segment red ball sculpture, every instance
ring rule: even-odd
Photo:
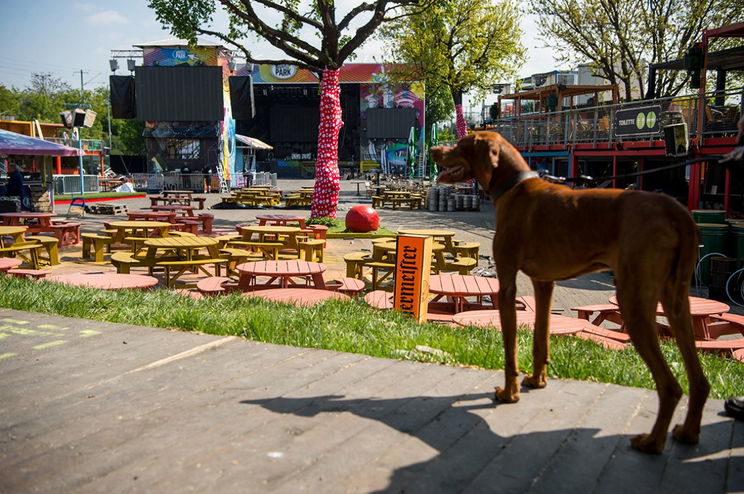
[[[351,208],[348,212],[345,221],[347,231],[360,232],[367,232],[376,231],[379,226],[379,216],[375,209],[370,206],[362,205],[358,205]]]

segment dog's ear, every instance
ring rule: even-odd
[[[473,172],[484,191],[489,192],[491,181],[496,168],[498,167],[500,150],[500,143],[495,139],[478,136],[474,144],[474,158],[473,163],[474,167]]]

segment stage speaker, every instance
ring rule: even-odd
[[[136,118],[135,81],[134,76],[120,76],[112,75],[110,78],[110,98],[112,118],[129,119]]]
[[[664,126],[665,152],[667,156],[687,156],[689,149],[689,143],[687,125],[686,123],[679,123],[675,124]]]
[[[66,128],[69,129],[73,128],[73,122],[72,113],[69,111],[64,111],[59,113],[62,125]]]
[[[254,101],[252,76],[229,76],[230,95],[233,119],[252,119],[255,115],[255,105]]]

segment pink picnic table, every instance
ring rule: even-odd
[[[0,257],[0,273],[7,273],[8,270],[18,267],[22,264],[22,260],[15,258],[4,257]]]
[[[453,321],[459,325],[466,326],[491,327],[497,329],[501,328],[500,313],[498,310],[478,310],[458,313],[453,316]],[[549,321],[550,334],[571,334],[581,332],[586,328],[588,324],[586,320],[557,315],[551,315]],[[517,325],[525,325],[533,329],[534,327],[536,315],[534,312],[520,311],[516,311]]]
[[[436,302],[445,296],[453,299],[456,313],[464,311],[468,297],[477,297],[479,304],[483,297],[490,296],[492,308],[498,308],[498,301],[499,283],[497,279],[493,278],[478,276],[454,274],[442,274],[430,276],[429,292],[436,295],[431,302]]]
[[[256,288],[256,277],[268,277],[269,281],[263,286],[270,287],[273,282],[278,279],[282,288],[286,288],[296,284],[292,278],[302,277],[311,279],[316,289],[325,289],[326,287],[323,278],[323,273],[326,269],[325,265],[318,263],[317,262],[299,261],[261,261],[244,263],[237,266],[236,270],[240,273],[239,288],[245,290],[252,290]]]
[[[150,276],[134,274],[108,273],[96,273],[94,274],[73,274],[49,276],[44,280],[71,285],[82,286],[107,290],[132,289],[147,289],[155,286],[158,282],[157,278]]]
[[[256,218],[259,222],[259,226],[267,225],[292,226],[287,223],[297,223],[301,229],[307,228],[306,223],[306,219],[302,216],[291,215],[275,214],[267,214],[263,215],[257,215]]]

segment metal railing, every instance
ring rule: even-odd
[[[55,194],[80,194],[81,183],[79,175],[53,175],[54,191]],[[87,175],[83,174],[84,192],[87,193],[95,193],[100,191],[99,179],[100,177],[96,175]]]
[[[92,139],[82,139],[82,146],[83,150],[88,151],[102,151],[104,147],[104,144],[102,140]],[[78,148],[78,142],[77,140],[61,138],[53,138],[45,138],[44,140],[58,144],[67,146],[75,148]]]
[[[204,192],[205,178],[211,181],[211,175],[197,174],[165,173],[135,173],[131,175],[134,189],[140,191],[153,191],[151,192],[166,190],[188,190],[196,192]]]
[[[744,87],[724,92],[706,94],[706,101],[712,101],[715,96],[730,103],[722,106],[713,106],[706,103],[703,115],[702,132],[698,132],[698,95],[641,100],[627,103],[580,108],[550,113],[534,113],[501,118],[493,123],[493,129],[500,133],[512,143],[518,146],[528,146],[558,144],[591,143],[659,139],[663,138],[664,125],[686,122],[690,137],[704,138],[711,137],[736,136],[737,124],[744,101]],[[659,117],[659,129],[658,133],[633,136],[615,136],[615,116],[617,111],[644,107],[659,106],[661,110]]]

